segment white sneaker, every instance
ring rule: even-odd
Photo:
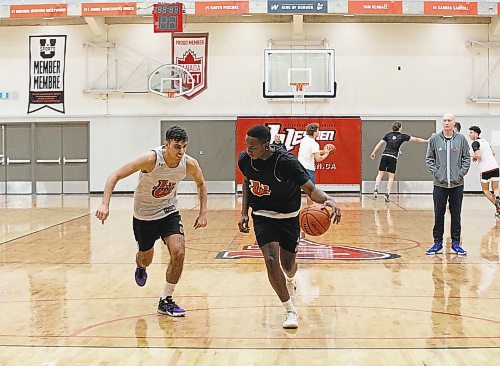
[[[295,304],[296,292],[296,288],[297,288],[295,279],[293,278],[290,282],[287,278],[286,282],[286,286],[291,299],[294,304]]]
[[[290,311],[286,311],[285,316],[285,320],[283,324],[283,328],[288,329],[294,329],[298,328],[298,316],[296,312],[292,311],[288,310]]]

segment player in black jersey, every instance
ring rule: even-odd
[[[239,153],[238,166],[244,176],[242,208],[242,214],[238,224],[240,232],[249,233],[249,207],[252,207],[252,218],[257,242],[263,254],[270,283],[285,307],[285,320],[283,324],[283,328],[298,328],[298,316],[293,302],[296,288],[294,277],[297,270],[296,257],[297,247],[299,240],[299,213],[301,201],[301,189],[315,202],[328,206],[333,209],[332,217],[333,223],[339,224],[341,216],[341,212],[333,198],[329,196],[315,186],[311,181],[308,174],[300,163],[295,155],[283,149],[270,146],[271,135],[269,128],[263,125],[250,127],[244,140],[248,150]]]
[[[392,132],[387,133],[377,144],[370,156],[374,160],[376,152],[385,142],[386,146],[382,154],[379,166],[379,171],[376,177],[375,187],[373,192],[375,199],[378,194],[378,187],[384,175],[384,171],[388,173],[388,177],[387,190],[385,196],[385,201],[389,203],[389,197],[394,179],[399,151],[402,144],[407,141],[422,143],[428,143],[428,140],[408,135],[400,132],[401,128],[401,122],[397,121],[392,124]]]

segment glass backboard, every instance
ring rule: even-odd
[[[303,91],[305,98],[334,98],[336,95],[336,90],[334,60],[334,49],[265,49],[265,68],[264,97],[269,98],[295,98],[297,84],[305,85]]]

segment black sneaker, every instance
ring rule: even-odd
[[[147,275],[146,268],[141,267],[137,266],[135,273],[135,280],[137,285],[143,287],[145,284],[147,280]]]
[[[168,315],[174,317],[181,317],[185,316],[185,310],[181,308],[176,304],[171,296],[168,296],[164,299],[160,298],[157,311],[159,314]]]
[[[389,202],[390,201],[389,197],[389,193],[387,193],[383,196],[386,196],[384,198],[385,202]]]

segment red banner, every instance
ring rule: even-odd
[[[183,88],[186,90],[193,89],[185,95],[183,97],[190,100],[203,91],[207,89],[207,70],[208,48],[208,33],[172,33],[172,63],[182,67],[192,75],[192,80],[182,79]]]
[[[114,16],[133,15],[137,15],[137,2],[116,2],[111,3],[81,3],[81,16]]]
[[[209,14],[213,15],[218,14],[245,14],[249,12],[249,1],[208,1],[206,2],[195,2],[195,14]]]
[[[477,2],[455,2],[435,1],[437,2],[429,1],[424,1],[424,14],[427,15],[478,15],[478,9]]]
[[[402,14],[402,1],[375,1],[353,0],[348,1],[348,13],[351,14]]]
[[[327,143],[333,143],[336,148],[336,152],[320,163],[316,163],[316,184],[360,184],[361,178],[361,119],[357,117],[238,117],[236,125],[236,162],[241,151],[246,149],[245,142],[246,132],[251,126],[259,124],[266,124],[271,130],[272,141],[276,133],[281,134],[281,140],[288,150],[298,155],[299,145],[305,133],[306,126],[311,123],[318,123],[320,132],[317,141],[322,149]],[[243,181],[242,174],[237,167],[236,172],[236,183],[240,185]]]
[[[63,17],[67,16],[67,4],[33,4],[29,5],[10,5],[10,18],[27,18],[50,17]]]

